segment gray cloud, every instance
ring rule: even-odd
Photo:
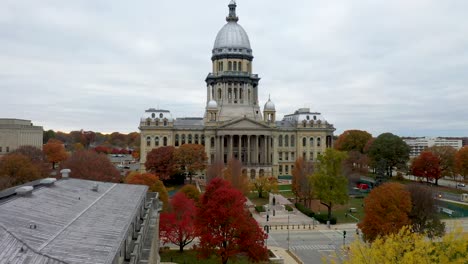
[[[337,129],[337,133],[353,128],[364,129],[375,135],[388,131],[401,135],[416,136],[466,136],[468,131],[466,99],[468,95],[466,70],[468,66],[468,19],[464,11],[468,9],[468,2],[459,0],[447,1],[364,1],[311,1],[299,0],[287,2],[259,0],[255,1],[238,1],[239,22],[249,35],[254,52],[254,71],[261,76],[260,103],[264,103],[270,94],[280,117],[302,107],[308,107],[323,114]],[[30,119],[48,129],[67,131],[81,129],[109,132],[115,131],[128,132],[137,130],[139,119],[145,109],[158,106],[170,110],[174,116],[203,116],[206,97],[204,79],[211,68],[211,49],[217,32],[224,25],[228,1],[139,1],[133,4],[123,0],[111,1],[5,0],[0,11],[0,68],[1,116]]]

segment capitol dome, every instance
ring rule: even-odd
[[[217,34],[213,48],[213,54],[240,53],[240,54],[251,55],[252,52],[250,44],[249,38],[245,30],[237,23],[238,19],[236,12],[236,5],[235,1],[231,1],[229,5],[229,14],[226,18],[227,24],[225,24]]]

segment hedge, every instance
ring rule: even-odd
[[[314,218],[321,223],[326,224],[328,219],[328,214],[315,214]],[[334,225],[338,222],[337,221],[336,217],[332,216],[331,216],[330,220],[330,224]]]
[[[258,213],[265,212],[265,210],[264,206],[260,206],[262,205],[258,206],[255,206],[255,209]]]
[[[315,214],[314,213],[311,209],[304,207],[305,206],[299,203],[295,203],[296,208],[304,214],[310,217],[314,217]]]
[[[293,209],[291,206],[287,205],[285,205],[285,209],[290,212],[294,210]]]

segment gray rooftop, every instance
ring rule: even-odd
[[[133,218],[146,196],[147,186],[118,184],[73,179],[57,181],[54,185],[36,188],[30,196],[14,196],[4,199],[0,199],[0,249],[0,263],[26,263],[111,263],[118,251]],[[96,183],[100,184],[98,192],[91,190]]]
[[[184,128],[191,129],[203,129],[204,127],[204,123],[203,118],[193,117],[187,117],[183,118],[177,118],[174,123],[174,127],[182,129]]]

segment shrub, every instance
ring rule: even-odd
[[[314,217],[315,214],[314,213],[311,209],[307,208],[303,205],[299,203],[295,203],[296,208],[304,214],[310,217]]]
[[[327,214],[315,214],[314,218],[321,223],[326,224],[328,219],[328,218]],[[331,216],[330,220],[330,224],[335,225],[337,221],[336,217],[332,216]]]
[[[293,209],[291,206],[287,205],[285,205],[285,209],[290,212],[294,210]]]
[[[260,205],[261,206],[255,206],[255,209],[258,213],[265,212],[265,208],[264,207]]]

